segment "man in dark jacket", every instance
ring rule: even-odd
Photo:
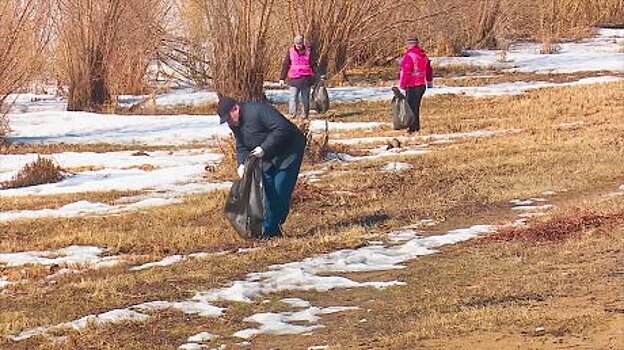
[[[298,176],[305,148],[306,138],[298,128],[268,103],[256,101],[239,102],[230,97],[224,96],[219,101],[217,109],[221,123],[227,122],[235,137],[238,168],[238,174],[242,177],[245,160],[251,155],[262,159],[263,173],[263,184],[265,195],[265,210],[263,228],[263,238],[278,237],[282,235],[281,226],[288,216],[291,198]]]
[[[293,41],[293,45],[290,46],[282,63],[280,79],[280,86],[284,85],[284,81],[288,76],[290,87],[289,112],[292,116],[296,116],[300,112],[299,105],[299,97],[303,106],[303,117],[308,118],[310,109],[310,97],[311,87],[317,79],[318,73],[318,67],[312,49],[304,44],[304,39],[302,35],[297,35]]]

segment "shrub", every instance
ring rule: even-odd
[[[231,180],[237,178],[237,163],[235,141],[233,137],[227,138],[229,139],[220,140],[218,144],[219,152],[224,156],[218,164],[209,164],[205,166],[206,173],[205,177],[210,180]]]
[[[0,145],[4,143],[4,137],[8,134],[9,130],[9,123],[7,114],[3,113],[2,113],[1,109],[2,107],[0,104]]]
[[[51,159],[38,156],[37,160],[24,166],[11,180],[1,183],[1,184],[4,189],[13,188],[17,188],[49,183],[53,183],[60,182],[65,176],[65,171]]]

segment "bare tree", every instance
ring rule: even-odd
[[[353,54],[367,50],[365,44],[383,40],[384,34],[392,31],[397,19],[393,14],[402,6],[403,1],[376,0],[362,0],[358,1],[344,0],[284,0],[288,11],[288,16],[291,27],[291,35],[297,33],[304,33],[308,41],[313,47],[318,56],[319,66],[321,70],[331,75],[343,71]]]
[[[210,63],[214,88],[218,95],[228,95],[247,100],[251,99],[260,100],[265,99],[263,84],[269,58],[267,54],[268,41],[275,0],[189,0],[188,5],[203,15],[198,23],[203,32],[203,37],[206,41],[208,54],[207,61]]]
[[[38,70],[43,63],[40,55],[48,41],[47,30],[49,23],[49,2],[45,0],[1,0],[0,5],[0,107],[2,106],[8,95],[22,87]],[[0,137],[8,130],[8,124],[6,119],[0,111]]]
[[[64,72],[69,83],[68,110],[83,110],[101,112],[108,106],[114,105],[113,98],[115,92],[126,89],[132,92],[139,92],[151,53],[154,53],[164,34],[162,24],[169,8],[166,0],[57,0],[57,30],[59,54],[62,58]]]

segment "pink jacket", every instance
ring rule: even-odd
[[[408,87],[413,87],[420,86],[432,81],[433,73],[430,63],[430,61],[420,46],[413,46],[415,47],[408,48],[401,62],[401,69],[399,81],[399,86],[404,89]]]
[[[306,48],[301,55],[296,51],[294,47],[289,48],[290,63],[291,61],[290,67],[288,73],[289,78],[294,79],[299,78],[305,76],[310,76],[314,75],[314,71],[311,67],[311,52],[310,48]]]

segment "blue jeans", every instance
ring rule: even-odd
[[[282,234],[280,226],[285,222],[288,215],[293,191],[297,180],[303,156],[302,152],[289,166],[283,169],[279,169],[276,165],[267,171],[263,172],[263,183],[265,194],[265,210],[263,226],[263,238],[280,237]]]
[[[310,106],[310,95],[311,87],[309,86],[299,88],[292,86],[289,89],[290,94],[289,107],[289,113],[294,116],[300,114],[299,101],[300,97],[303,105],[303,116],[307,118],[309,116]]]

